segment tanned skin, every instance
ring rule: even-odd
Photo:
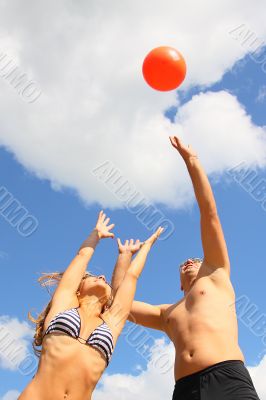
[[[104,309],[112,295],[112,289],[107,283],[104,275],[96,276],[84,276],[89,262],[100,240],[114,237],[113,228],[115,224],[109,224],[110,219],[101,210],[95,227],[82,245],[77,254],[65,271],[53,295],[50,310],[44,322],[43,333],[57,313],[61,312],[77,306],[81,321],[80,336],[86,339],[104,320],[112,332],[114,344],[115,345],[128,317],[134,297],[138,279],[143,269],[150,250],[164,229],[160,227],[143,243],[130,241],[130,255],[137,253],[133,260],[129,259],[127,244],[120,246],[125,248],[119,255],[119,267],[125,271],[124,263],[127,263],[126,272],[124,272],[122,281],[114,291],[112,305],[106,309]],[[106,359],[97,349],[87,344],[83,344],[74,338],[65,334],[51,332],[43,337],[42,348],[38,369],[34,377],[21,394],[18,400],[90,400],[94,389],[106,367]]]
[[[227,248],[214,197],[209,181],[203,169],[196,153],[190,146],[185,146],[177,136],[170,137],[171,144],[184,161],[191,179],[200,212],[200,223],[202,244],[204,257],[202,262],[195,262],[191,257],[180,267],[180,276],[181,286],[184,296],[174,304],[153,305],[138,301],[134,301],[130,313],[129,320],[141,325],[165,332],[175,346],[175,368],[174,372],[176,380],[201,370],[216,363],[228,360],[245,360],[238,343],[238,329],[236,313],[234,305],[235,299],[235,294],[230,278],[230,263]],[[120,270],[120,277],[124,272]],[[124,269],[127,264],[123,264]]]

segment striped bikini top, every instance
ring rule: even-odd
[[[60,333],[64,333],[80,341],[80,343],[89,345],[99,350],[105,358],[108,365],[114,349],[113,336],[110,329],[108,325],[104,322],[93,331],[90,335],[87,340],[80,337],[81,320],[79,312],[77,307],[56,314],[49,324],[43,336],[50,333],[56,332]],[[81,339],[85,342],[82,342],[78,339]]]

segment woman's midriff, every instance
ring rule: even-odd
[[[58,338],[56,334],[46,336],[43,342],[43,348],[38,369],[35,376],[22,393],[18,400],[89,400],[94,389],[106,366],[106,363],[100,352],[90,346],[82,344],[76,340],[65,335],[61,335]]]

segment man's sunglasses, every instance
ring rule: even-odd
[[[200,258],[190,258],[193,262],[198,263],[202,263],[203,260]],[[179,266],[179,270],[181,270],[183,266],[187,263],[188,259],[187,260],[182,262]]]

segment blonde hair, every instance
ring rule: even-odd
[[[44,323],[46,318],[51,308],[52,298],[39,315],[38,315],[36,319],[32,316],[30,312],[28,312],[28,319],[35,324],[35,332],[33,342],[32,341],[33,350],[36,356],[39,357],[41,353],[41,349],[36,348],[42,345],[43,335],[43,331]],[[63,275],[63,272],[55,272],[53,273],[42,273],[42,276],[38,278],[37,282],[38,281],[42,287],[43,286],[47,288],[47,286],[52,286],[58,283],[61,279]],[[49,293],[49,289],[47,289]]]
[[[34,338],[32,344],[33,350],[36,356],[40,357],[41,353],[41,349],[38,349],[41,345],[42,347],[44,322],[51,308],[52,302],[52,298],[47,305],[46,305],[42,311],[37,317],[36,319],[32,316],[30,312],[28,312],[28,319],[35,324],[35,331]],[[39,277],[37,281],[48,290],[49,295],[51,293],[47,287],[57,285],[63,276],[64,272],[54,272],[52,273],[42,273],[42,276]],[[111,295],[108,301],[103,305],[102,312],[106,311],[112,304],[113,300],[113,289]],[[90,275],[86,272],[83,278]]]

